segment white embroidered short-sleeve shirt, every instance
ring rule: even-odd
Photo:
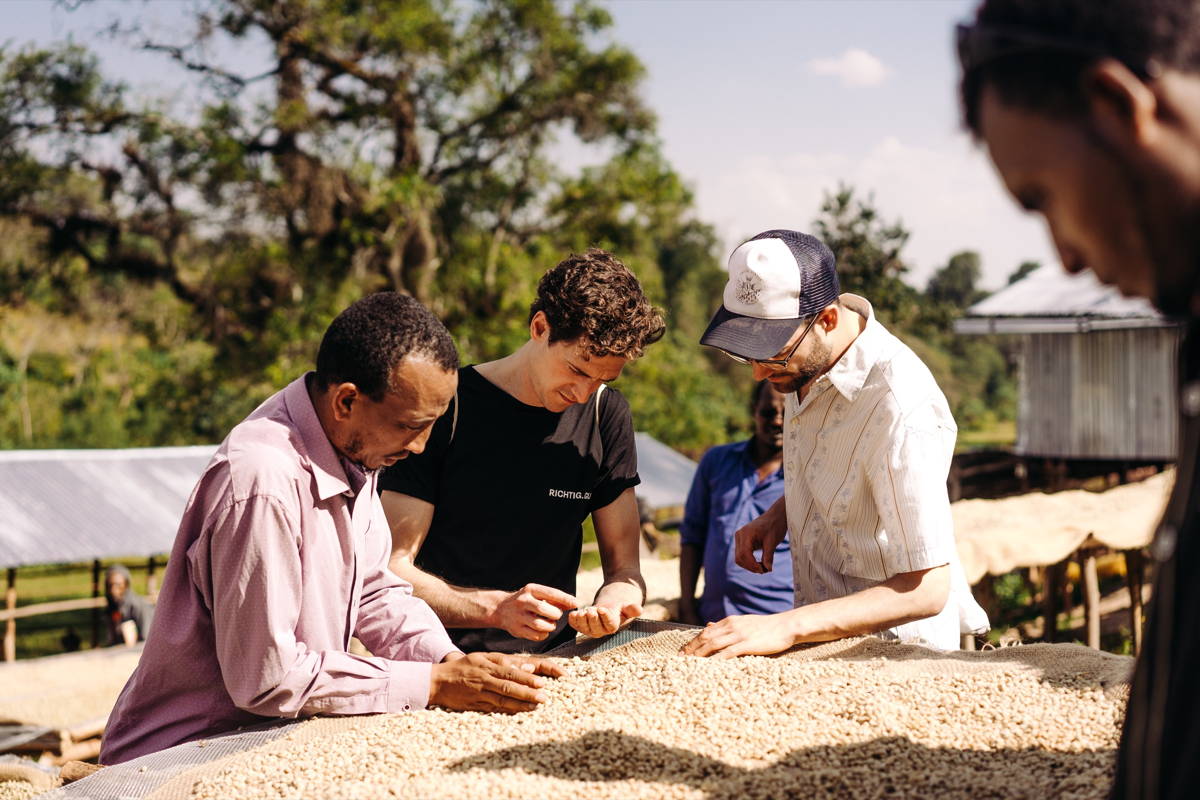
[[[973,599],[956,552],[946,481],[958,431],[946,400],[929,370],[913,351],[876,321],[870,303],[855,294],[842,294],[841,303],[867,320],[864,329],[833,367],[813,382],[802,402],[798,393],[787,396],[785,415],[784,470],[787,519],[791,540],[797,606],[848,595],[879,583],[899,573],[951,564],[951,593],[944,610],[936,616],[895,627],[883,635],[907,641],[920,641],[945,649],[957,649],[960,633],[981,632],[989,627],[986,614]]]

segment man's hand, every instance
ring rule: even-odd
[[[513,636],[534,641],[543,641],[553,632],[563,612],[574,609],[579,605],[575,597],[553,587],[531,583],[516,591],[508,594],[500,602],[490,616],[488,627],[501,628]]]
[[[793,646],[797,641],[790,631],[787,619],[781,614],[755,615],[731,616],[717,622],[708,624],[703,631],[681,648],[681,654],[724,659],[747,655],[768,655],[781,652]]]
[[[787,533],[786,517],[777,518],[769,514],[764,514],[741,528],[735,533],[735,564],[751,572],[761,574],[771,571],[773,567],[773,556],[776,548],[783,540]],[[761,562],[754,557],[754,550],[761,550]]]
[[[641,604],[627,602],[619,605],[598,604],[575,610],[568,615],[568,621],[572,628],[587,636],[596,638],[614,633],[637,617],[642,613]]]
[[[451,653],[439,664],[433,664],[431,671],[429,705],[456,710],[514,713],[532,710],[547,699],[541,689],[545,684],[545,677],[559,678],[564,672],[556,662],[547,659],[495,653]]]

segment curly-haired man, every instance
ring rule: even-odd
[[[600,390],[664,333],[663,317],[647,300],[635,276],[610,253],[594,250],[565,259],[542,277],[530,311],[528,342],[502,359],[460,369],[457,397],[436,425],[425,452],[390,468],[379,483],[393,538],[391,569],[414,585],[416,594],[433,607],[459,647],[467,651],[547,650],[571,638],[576,630],[594,636],[611,633],[640,613],[645,591],[638,560],[639,518],[633,488],[639,482],[630,407],[616,389]],[[575,577],[581,553],[582,522],[592,515],[606,580],[590,605],[581,608],[575,596]]]

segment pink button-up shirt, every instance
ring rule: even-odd
[[[431,665],[456,650],[431,608],[411,594],[411,586],[387,569],[391,543],[388,525],[377,496],[375,476],[347,469],[324,433],[301,377],[265,402],[230,432],[193,492],[184,513],[160,591],[154,624],[138,667],[119,696],[105,733],[100,763],[113,764],[181,743],[276,718],[394,712],[423,708],[428,700]],[[351,636],[357,636],[375,656],[361,657],[347,652]]]

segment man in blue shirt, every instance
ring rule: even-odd
[[[787,612],[795,606],[789,538],[785,537],[776,550],[773,571],[758,575],[734,564],[734,533],[769,508],[784,492],[782,461],[784,397],[765,379],[755,385],[751,407],[754,420],[754,435],[749,440],[713,447],[702,458],[688,496],[681,528],[680,580],[681,584],[680,621],[697,624],[722,620],[731,615]],[[702,563],[706,585],[698,607],[694,592]]]

